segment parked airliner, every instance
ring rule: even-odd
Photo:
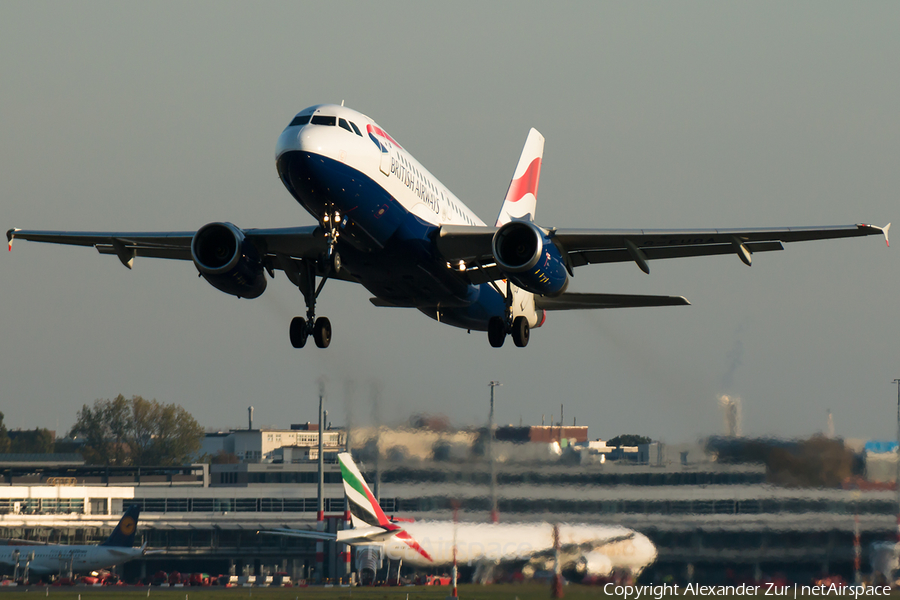
[[[93,571],[118,565],[142,556],[146,550],[145,546],[133,548],[140,508],[133,505],[128,508],[107,540],[98,545],[63,545],[59,544],[25,545],[10,544],[5,546],[0,546],[0,565],[9,569],[25,569],[27,562],[29,572],[38,575],[47,575],[60,573]]]
[[[349,453],[340,453],[339,457],[345,494],[351,516],[351,528],[333,533],[319,532],[286,528],[264,531],[269,534],[312,539],[328,539],[356,547],[357,571],[370,571],[369,576],[374,576],[376,565],[384,558],[421,568],[446,567],[452,564],[455,550],[458,565],[476,566],[476,573],[508,565],[520,568],[525,575],[552,569],[558,553],[561,571],[583,577],[604,577],[615,571],[636,577],[657,558],[657,549],[645,535],[621,526],[586,524],[553,524],[546,522],[514,523],[455,523],[451,521],[393,522],[386,516]],[[559,541],[557,551],[554,542],[554,528]]]
[[[567,292],[575,268],[588,264],[631,261],[647,274],[651,260],[732,253],[748,266],[755,252],[782,250],[785,242],[881,234],[887,239],[889,227],[866,225],[748,229],[649,230],[645,229],[570,229],[541,227],[534,222],[544,143],[543,135],[531,129],[496,221],[489,227],[380,126],[367,116],[342,105],[324,104],[306,108],[292,119],[277,141],[275,160],[278,175],[291,196],[319,222],[316,226],[245,230],[227,222],[211,222],[192,232],[78,232],[10,229],[7,234],[11,250],[13,239],[96,247],[103,254],[113,254],[130,269],[136,256],[191,260],[201,276],[217,289],[240,298],[256,298],[263,293],[275,270],[282,270],[305,298],[306,316],[293,318],[289,329],[292,346],[303,347],[311,334],[319,347],[328,347],[333,334],[329,318],[316,316],[316,300],[327,279],[340,279],[362,284],[373,296],[370,302],[379,307],[412,307],[443,323],[469,330],[487,331],[491,346],[500,347],[509,334],[519,348],[528,344],[531,329],[543,325],[547,311],[690,304],[684,297]]]

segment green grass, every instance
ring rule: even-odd
[[[355,598],[363,600],[443,600],[449,595],[450,587],[417,586],[412,587],[378,588],[210,588],[189,587],[183,588],[151,588],[149,598],[157,600],[211,600],[223,598],[229,600],[348,600]],[[542,600],[550,598],[550,589],[547,584],[508,584],[484,586],[469,584],[459,586],[459,597],[464,600]],[[105,588],[99,589],[76,586],[67,588],[50,587],[48,595],[45,587],[32,587],[27,593],[32,600],[47,596],[56,600],[142,600],[147,598],[147,588]],[[603,597],[618,598],[604,594],[602,588],[576,585],[570,585],[565,588],[565,598],[575,600]],[[0,596],[5,592],[24,591],[23,588],[0,588]],[[900,597],[900,591],[894,591],[892,597]],[[794,596],[775,596],[784,599]]]
[[[149,598],[159,600],[210,600],[222,598],[234,600],[254,599],[265,600],[349,600],[356,598],[363,600],[410,600],[444,600],[450,593],[450,587],[415,586],[411,587],[366,588],[228,588],[213,587],[151,588]],[[486,586],[467,584],[459,586],[459,597],[464,600],[492,600],[497,599],[542,600],[550,598],[550,586],[545,584],[510,584]],[[147,598],[147,588],[93,588],[76,586],[66,588],[50,587],[48,597],[58,600],[92,600],[142,600]],[[565,597],[577,600],[603,596],[602,588],[570,585],[565,589]],[[43,587],[31,587],[27,596],[35,600],[46,595],[48,591]],[[4,590],[11,592],[17,588],[0,589],[0,595]]]

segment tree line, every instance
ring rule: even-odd
[[[86,404],[78,411],[75,422],[66,441],[56,441],[48,429],[8,432],[0,415],[0,453],[30,453],[79,452],[87,464],[111,466],[173,466],[185,464],[194,460],[201,447],[204,436],[203,429],[187,410],[175,404],[166,404],[136,396],[129,399],[120,394],[114,399],[98,399],[90,406]]]

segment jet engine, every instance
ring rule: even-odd
[[[231,223],[210,223],[200,228],[195,234],[191,243],[191,253],[194,264],[202,276],[213,286],[223,292],[242,298],[256,298],[265,291],[267,283],[264,273],[264,266],[257,248],[247,239],[242,231]]]
[[[585,576],[607,576],[612,572],[613,566],[610,558],[606,555],[597,551],[585,553],[579,560],[576,569]]]
[[[374,583],[378,570],[383,566],[383,547],[378,545],[365,545],[356,547],[356,566],[359,576],[361,585],[370,585]]]
[[[543,231],[532,223],[523,221],[512,221],[501,227],[494,235],[492,241],[492,250],[496,264],[506,277],[519,287],[535,294],[550,296],[555,296],[563,293],[568,285],[568,274],[564,260],[560,251]]]

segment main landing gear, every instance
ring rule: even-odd
[[[290,264],[289,278],[297,285],[303,295],[307,309],[306,319],[299,316],[292,319],[289,330],[291,343],[294,348],[303,348],[311,334],[318,348],[328,348],[332,338],[332,329],[330,321],[327,317],[315,317],[316,299],[330,276],[339,272],[341,268],[341,259],[335,248],[337,239],[339,235],[340,213],[334,210],[323,215],[323,224],[329,244],[327,253],[318,260],[302,259],[299,269],[294,261],[288,259],[282,263],[283,267]],[[324,274],[320,282],[316,285],[317,267],[323,267]]]
[[[517,347],[523,347],[527,346],[530,336],[530,329],[527,319],[523,316],[512,318],[512,308],[513,296],[510,283],[507,281],[506,307],[504,317],[492,317],[488,323],[488,335],[490,346],[497,348],[502,347],[507,334],[511,336],[514,342]]]

